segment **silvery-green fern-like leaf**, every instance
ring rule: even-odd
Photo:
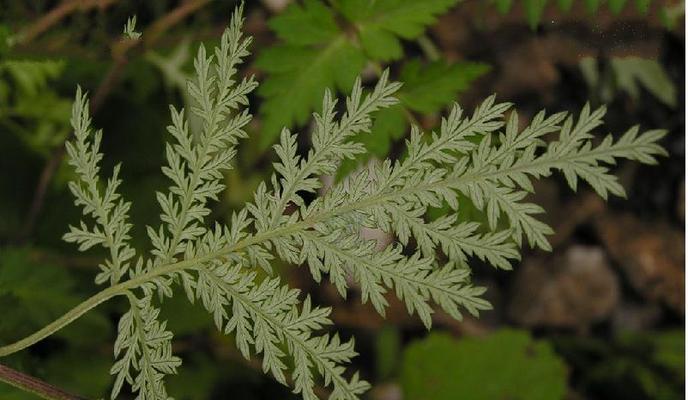
[[[258,185],[253,201],[231,215],[228,224],[206,228],[210,204],[225,190],[223,172],[230,168],[239,140],[246,137],[248,95],[257,85],[253,78],[238,79],[237,67],[248,54],[249,39],[241,37],[242,15],[239,7],[212,54],[201,46],[194,61],[195,78],[188,86],[194,104],[186,110],[171,107],[170,142],[165,148],[167,161],[161,172],[172,181],[168,191],[155,194],[161,209],[161,225],[147,228],[152,251],[138,256],[129,244],[128,203],[118,194],[120,166],[115,167],[111,178],[101,184],[99,147],[102,133],[92,130],[86,95],[78,88],[71,121],[75,135],[66,148],[79,179],[69,185],[86,219],[66,233],[65,240],[78,244],[80,251],[102,245],[109,253],[95,281],[128,298],[130,308],[120,319],[115,349],[113,398],[117,397],[126,382],[139,399],[168,399],[163,377],[175,373],[182,361],[172,354],[172,334],[160,319],[156,302],[173,295],[173,285],[181,285],[189,300],[207,309],[219,330],[233,336],[243,357],[261,356],[263,371],[307,399],[316,399],[316,384],[331,388],[331,399],[358,399],[370,385],[346,367],[355,355],[354,341],[330,332],[330,309],[313,305],[310,299],[270,274],[275,257],[296,265],[305,264],[315,281],[329,280],[344,298],[351,290],[360,291],[360,298],[384,316],[391,295],[397,298],[430,329],[434,312],[440,310],[459,320],[465,311],[476,316],[491,305],[481,297],[486,290],[472,283],[470,264],[477,259],[506,270],[521,257],[518,248],[524,242],[548,250],[551,228],[537,218],[544,210],[526,198],[534,189],[532,181],[560,171],[574,191],[582,179],[604,198],[625,192],[609,168],[623,158],[651,164],[665,152],[657,143],[666,133],[657,129],[642,133],[634,126],[616,141],[610,134],[598,142],[593,131],[601,125],[605,109],[592,110],[587,104],[576,118],[565,113],[538,113],[523,130],[511,105],[489,97],[470,114],[455,104],[436,132],[424,133],[413,127],[404,158],[373,163],[327,188],[321,177],[335,174],[341,162],[358,156],[366,149],[355,139],[370,131],[376,112],[395,105],[400,83],[390,82],[387,70],[369,91],[358,79],[341,109],[330,92],[326,92],[311,135],[312,148],[304,154],[298,151],[296,134],[284,129],[275,148],[277,159],[271,179]],[[362,236],[362,229],[376,229],[393,235],[394,243],[383,246]],[[464,198],[486,215],[485,221],[459,218]],[[428,210],[448,205],[452,210],[436,219],[428,218]],[[192,117],[199,121],[199,132],[192,132],[188,120]]]
[[[83,220],[78,227],[71,226],[69,232],[63,236],[66,241],[79,244],[79,249],[83,251],[95,245],[101,245],[109,250],[110,256],[100,267],[101,271],[96,278],[96,282],[100,284],[107,282],[114,285],[123,277],[129,267],[129,261],[136,253],[127,243],[131,226],[128,220],[128,212],[131,204],[123,200],[117,190],[122,181],[118,177],[120,166],[116,166],[103,192],[98,186],[100,169],[99,165],[102,155],[99,151],[102,135],[101,131],[92,132],[87,95],[78,88],[72,111],[71,123],[74,130],[75,140],[65,143],[70,164],[74,167],[80,181],[70,182],[69,187],[75,198],[75,205],[83,207],[84,215],[93,219],[95,223],[90,227]]]
[[[132,385],[132,390],[137,392],[137,400],[156,399],[168,399],[163,380],[165,374],[174,374],[182,359],[172,355],[172,348],[171,343],[172,333],[166,330],[166,323],[157,321],[159,310],[152,306],[150,297],[136,298],[131,292],[128,296],[132,308],[120,318],[118,328],[119,334],[114,346],[115,357],[119,357],[111,369],[111,373],[115,376],[115,383],[112,392],[112,400],[117,397],[125,381]],[[137,371],[135,376],[130,375],[132,369]]]

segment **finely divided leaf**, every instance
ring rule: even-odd
[[[347,62],[340,53],[319,53],[314,44],[350,46],[325,7],[312,0],[293,7],[271,25],[288,44],[269,57],[284,56],[285,64],[275,64],[267,93],[271,95],[293,94],[312,77],[317,83],[292,108],[294,97],[276,97],[270,107],[286,107],[271,123],[280,127],[280,142],[274,146],[278,158],[270,183],[260,183],[250,204],[232,214],[228,224],[206,228],[210,200],[217,200],[224,187],[223,172],[229,168],[249,120],[247,95],[256,85],[252,78],[238,79],[237,67],[248,54],[249,40],[241,37],[241,7],[237,10],[214,53],[200,48],[194,63],[197,78],[188,87],[195,104],[188,110],[202,122],[199,133],[190,132],[187,111],[172,107],[169,131],[174,141],[166,147],[167,163],[162,172],[172,181],[168,192],[156,194],[161,208],[161,226],[147,229],[153,247],[149,258],[137,257],[129,244],[128,204],[119,196],[119,165],[106,182],[100,176],[100,131],[92,130],[86,97],[79,88],[71,120],[75,135],[66,148],[79,180],[69,185],[86,218],[64,237],[84,251],[98,244],[110,251],[96,282],[110,282],[112,293],[126,295],[131,308],[120,319],[115,351],[113,398],[117,397],[126,381],[139,399],[167,399],[164,376],[175,373],[182,360],[172,354],[171,336],[152,301],[173,295],[172,286],[180,283],[190,301],[199,303],[211,314],[218,330],[233,335],[242,356],[261,355],[263,370],[307,399],[316,400],[316,382],[332,389],[331,399],[358,400],[370,384],[345,369],[356,354],[352,340],[342,341],[336,333],[323,333],[330,324],[330,309],[316,306],[276,277],[258,275],[257,267],[269,272],[276,256],[291,264],[306,264],[315,281],[329,280],[343,297],[354,289],[383,316],[393,295],[428,328],[437,310],[459,320],[465,311],[476,316],[491,305],[482,298],[485,288],[473,284],[469,265],[476,258],[504,270],[521,257],[518,248],[524,239],[532,245],[548,250],[551,228],[536,218],[545,211],[526,197],[534,188],[531,181],[560,171],[574,191],[582,179],[603,197],[625,194],[611,168],[621,158],[651,164],[666,153],[658,144],[666,132],[659,130],[641,131],[635,126],[616,140],[610,135],[598,139],[594,132],[601,124],[606,109],[585,106],[577,117],[539,112],[523,129],[509,103],[499,103],[491,95],[470,114],[455,103],[436,131],[423,134],[417,126],[412,129],[403,158],[375,163],[326,188],[320,177],[335,174],[342,163],[367,151],[357,138],[372,132],[375,112],[398,113],[398,95],[408,108],[422,112],[437,111],[460,90],[459,79],[445,80],[445,75],[475,76],[483,72],[469,65],[409,64],[404,74],[411,82],[406,95],[384,70],[373,90],[366,91],[358,78],[341,108],[332,92],[326,91],[323,100],[314,88],[328,86],[336,74],[316,76],[319,66],[299,69],[305,53],[317,58],[324,54],[334,68]],[[389,41],[412,37],[455,2],[438,0],[427,2],[385,1],[373,2],[342,1],[340,11]],[[322,107],[314,117],[311,151],[299,153],[296,134],[280,125],[284,114],[303,122],[315,98]],[[362,238],[362,229],[377,229],[394,237],[393,243],[384,245]],[[487,218],[458,218],[466,201]],[[434,219],[428,218],[428,210],[446,205],[453,211]],[[277,79],[298,79],[285,93]],[[345,8],[348,3],[370,8]],[[353,79],[358,66],[348,71]]]

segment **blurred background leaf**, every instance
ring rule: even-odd
[[[478,400],[485,399],[562,399],[566,391],[566,368],[563,360],[556,355],[548,343],[531,339],[526,331],[502,330],[493,333],[484,338],[463,338],[458,340],[444,334],[431,334],[426,338],[411,344],[405,349],[401,378],[401,382],[405,399],[431,399],[442,400],[455,399],[458,394],[470,394],[470,398]]]

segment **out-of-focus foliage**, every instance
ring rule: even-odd
[[[264,101],[260,109],[263,125],[260,141],[264,148],[275,141],[282,127],[303,126],[312,111],[317,107],[326,87],[348,93],[353,81],[370,62],[379,74],[380,64],[399,60],[405,55],[401,42],[418,38],[437,17],[456,4],[459,0],[435,0],[419,2],[412,0],[390,0],[371,2],[364,0],[336,0],[330,8],[321,1],[307,0],[301,4],[295,3],[268,23],[282,43],[260,52],[256,66],[270,74],[258,90]],[[401,97],[403,104],[384,112],[366,141],[367,148],[377,156],[386,156],[391,140],[398,139],[404,134],[407,125],[405,113],[412,111],[423,113],[434,113],[450,101],[473,80],[484,73],[487,68],[484,64],[466,62],[450,64],[438,60],[424,66],[417,60],[412,60],[402,67],[402,79],[410,85]]]
[[[76,286],[82,281],[64,267],[45,260],[34,260],[39,253],[30,248],[6,248],[0,251],[0,308],[2,315],[0,322],[0,343],[9,343],[22,338],[45,326],[80,302],[84,294]],[[102,338],[107,338],[112,327],[103,314],[96,311],[84,317],[82,321],[59,332],[54,339],[57,343],[48,362],[39,364],[27,355],[20,355],[10,358],[10,363],[22,365],[33,373],[60,383],[63,387],[77,390],[84,395],[101,396],[109,384],[107,373],[109,366],[109,355],[106,353],[83,357],[84,352],[91,352],[100,345]],[[36,397],[0,384],[0,398],[32,400]]]
[[[75,282],[69,271],[54,265],[49,265],[44,262],[30,262],[30,249],[6,249],[0,252],[0,309],[2,309],[2,324],[0,324],[0,339],[5,343],[20,339],[47,324],[78,303],[80,298],[73,292]]]
[[[518,1],[510,0],[492,0],[496,9],[503,14],[509,13],[516,3],[520,3],[530,27],[534,30],[541,21],[542,13],[549,4],[555,4],[558,9],[562,12],[568,12],[576,2],[580,2],[584,4],[588,12],[593,16],[601,7],[606,6],[614,14],[620,14],[626,7],[630,7],[630,3],[635,3],[635,8],[638,13],[643,14],[647,13],[653,0],[636,0],[632,1],[626,0],[558,0],[554,1],[542,0],[522,0]],[[678,8],[674,5],[662,6],[663,19],[665,24],[669,29],[673,25],[677,15],[683,12],[683,8]]]
[[[60,96],[49,84],[61,76],[65,66],[65,62],[58,60],[50,60],[0,59],[0,130],[16,135],[27,147],[44,156],[57,145],[63,143],[69,131],[68,117],[71,102]]]
[[[598,96],[602,102],[611,102],[618,90],[622,91],[629,95],[632,99],[637,101],[641,94],[641,88],[647,91],[660,101],[670,107],[675,108],[677,101],[676,88],[664,69],[656,60],[633,57],[612,57],[608,64],[602,68],[598,67],[598,59],[587,57],[580,60],[580,68],[593,95]]]
[[[448,400],[455,399],[463,394],[470,394],[470,399],[481,400],[504,399],[541,400],[562,399],[566,391],[567,374],[565,364],[547,342],[532,339],[526,331],[502,330],[483,338],[467,337],[455,339],[445,334],[433,334],[406,347],[404,354],[401,377],[404,399],[413,400],[431,399],[436,400]]]
[[[392,325],[387,325],[376,335],[375,350],[376,348],[376,371],[377,379],[383,381],[393,376],[398,370],[398,366],[400,362],[400,351],[402,347],[400,333],[398,329]]]
[[[2,325],[0,323],[0,340],[5,343],[20,339],[51,322],[81,301],[82,294],[77,288],[78,279],[63,267],[43,260],[35,261],[32,248],[8,248],[0,251],[0,307],[3,311]],[[90,333],[80,329],[68,328],[56,334],[63,339],[82,343],[93,343],[95,333],[101,333],[109,328],[109,324],[100,313],[95,312],[84,318],[82,329],[90,329]]]
[[[684,355],[684,332],[679,330],[638,333],[625,333],[617,335],[611,342],[597,338],[587,337],[557,337],[554,342],[558,351],[566,358],[571,365],[582,373],[578,390],[586,394],[601,398],[617,397],[631,400],[642,399],[655,399],[676,400],[684,398],[685,384],[683,380],[685,364]]]
[[[685,0],[679,0],[672,5],[668,5],[662,8],[660,12],[660,17],[664,26],[668,29],[672,30],[676,28],[681,21],[685,14]]]

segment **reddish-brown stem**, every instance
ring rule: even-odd
[[[104,9],[118,0],[66,0],[36,21],[18,34],[16,39],[18,44],[24,44],[29,42],[69,15],[78,10],[84,11],[93,8],[97,8]]]
[[[146,44],[151,44],[157,41],[159,37],[171,27],[178,23],[189,15],[206,5],[211,1],[209,0],[190,0],[183,3],[169,13],[151,24],[149,28],[144,33],[143,37]]]
[[[22,373],[4,365],[0,364],[0,382],[4,382],[19,389],[32,393],[44,399],[55,400],[86,400],[84,398],[74,395],[34,377]]]

